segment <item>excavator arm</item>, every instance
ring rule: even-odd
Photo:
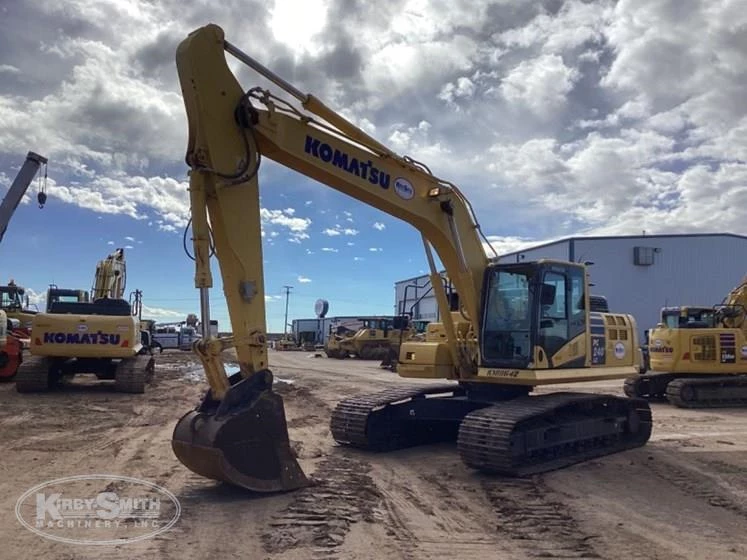
[[[249,259],[261,255],[257,233],[259,226],[256,175],[261,155],[270,158],[309,177],[411,224],[421,232],[433,274],[437,274],[431,250],[435,250],[460,295],[463,314],[470,322],[473,336],[479,336],[479,297],[484,270],[488,263],[482,244],[479,229],[468,201],[454,185],[436,178],[421,164],[399,156],[329,109],[313,96],[301,93],[226,41],[219,26],[209,25],[191,34],[178,48],[177,62],[189,123],[188,163],[192,169],[191,183],[193,220],[198,268],[197,287],[208,288],[211,282],[205,256],[208,246],[208,238],[200,208],[207,207],[213,227],[226,230],[222,234],[214,233],[218,258],[222,264],[238,252],[232,247],[240,238],[243,246],[254,244]],[[305,109],[324,120],[316,120],[266,91],[255,89],[245,93],[226,63],[226,50],[300,100]],[[253,260],[254,278],[241,286],[261,294],[257,302],[225,292],[231,309],[245,309],[243,321],[263,328],[264,312],[261,260]],[[459,370],[474,371],[476,356],[459,345],[450,316],[443,325],[450,341],[453,360]],[[441,309],[448,309],[445,293],[436,290]],[[243,266],[237,262],[229,268],[240,270]],[[221,274],[230,273],[221,265]]]
[[[93,301],[104,298],[117,299],[122,299],[124,295],[126,284],[126,264],[123,248],[118,248],[105,259],[102,260],[97,264],[91,296]]]
[[[460,295],[463,315],[471,322],[472,337],[478,337],[479,294],[487,261],[473,212],[456,186],[436,178],[422,165],[395,154],[310,96],[301,94],[224,40],[222,28],[210,24],[190,34],[178,47],[176,61],[188,120],[189,134],[186,161],[190,168],[190,194],[194,255],[196,266],[195,285],[200,290],[202,323],[209,324],[209,290],[213,284],[208,258],[214,249],[219,265],[232,328],[232,336],[220,339],[205,337],[193,347],[203,364],[210,389],[200,406],[181,420],[174,432],[173,447],[179,459],[193,470],[208,477],[259,490],[291,489],[307,482],[290,453],[281,398],[272,391],[272,377],[268,368],[259,197],[257,174],[263,155],[337,190],[412,224],[422,233],[435,285],[441,285],[431,248],[435,250]],[[272,79],[321,119],[315,119],[263,90],[244,91],[227,65],[226,50]],[[449,312],[444,321],[453,361],[459,371],[474,371],[477,363],[476,347],[457,337]],[[216,420],[216,415],[245,421],[230,449],[244,448],[241,458],[220,447],[221,434],[230,430]],[[226,373],[220,353],[235,347],[241,372],[230,378]],[[260,410],[275,420],[263,422],[266,437],[260,438],[246,423]],[[250,463],[260,457],[259,448],[272,450],[274,468]],[[436,289],[441,309],[449,309],[445,294]]]
[[[731,328],[740,328],[747,332],[747,276],[745,276],[739,285],[732,289],[727,295],[721,305],[716,306],[717,315],[724,327]]]

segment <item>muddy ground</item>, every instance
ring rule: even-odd
[[[402,382],[394,373],[380,370],[375,362],[336,361],[301,352],[270,352],[275,377],[292,382],[277,384],[285,402],[291,438],[305,472],[318,483],[312,487],[282,495],[255,495],[197,476],[178,463],[169,445],[175,421],[196,404],[205,387],[191,353],[167,352],[158,357],[157,382],[145,395],[123,395],[99,384],[76,384],[59,393],[19,395],[11,382],[0,384],[0,558],[17,559],[161,558],[179,560],[211,558],[284,559],[499,559],[544,558],[639,559],[747,559],[747,410],[688,411],[661,404],[653,404],[655,428],[650,442],[644,447],[522,480],[485,476],[463,467],[452,444],[441,444],[385,454],[358,452],[335,445],[327,428],[331,411],[338,399]],[[97,473],[124,475],[157,483],[176,494],[182,506],[181,518],[172,529],[147,540],[116,546],[75,545],[48,540],[21,526],[13,511],[20,496],[35,485],[60,477]],[[573,389],[620,393],[620,382],[587,383]]]

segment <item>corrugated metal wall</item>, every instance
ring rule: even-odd
[[[658,321],[661,307],[668,305],[714,305],[721,302],[726,295],[747,273],[747,239],[730,236],[682,236],[678,237],[652,237],[575,240],[574,246],[576,258],[595,262],[590,268],[591,281],[595,284],[591,292],[607,296],[611,311],[631,313],[636,318],[640,332],[654,326]],[[639,266],[634,263],[634,247],[653,248],[653,265]]]

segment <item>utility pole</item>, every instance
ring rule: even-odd
[[[130,296],[132,303],[131,302],[132,310],[132,314],[137,316],[138,320],[142,320],[142,298],[143,292],[137,288]]]
[[[284,335],[288,334],[287,333],[288,308],[290,290],[294,287],[286,285],[282,287],[285,289],[286,300],[285,307],[284,331]]]

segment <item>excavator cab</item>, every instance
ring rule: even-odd
[[[485,277],[482,339],[481,343],[483,367],[528,369],[532,363],[555,367],[559,365],[552,359],[570,342],[584,335],[587,323],[586,300],[586,273],[583,266],[572,263],[542,261],[538,262],[494,265],[486,270]],[[581,356],[569,355],[562,358],[565,362]]]

